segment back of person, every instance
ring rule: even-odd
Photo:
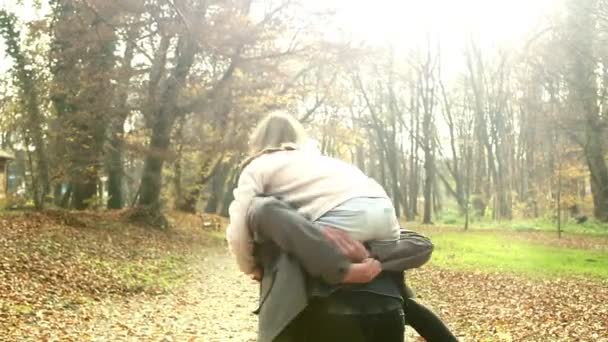
[[[399,236],[399,226],[392,203],[382,186],[354,166],[337,159],[321,155],[318,150],[310,150],[306,135],[300,123],[287,115],[271,114],[256,127],[249,141],[251,156],[246,163],[239,178],[238,186],[234,191],[234,200],[229,207],[230,221],[226,235],[229,246],[235,255],[240,269],[248,275],[255,271],[255,261],[253,257],[253,244],[246,218],[251,200],[256,196],[271,196],[281,199],[311,221],[316,221],[320,224],[344,230],[353,238],[362,242],[394,240]]]
[[[273,293],[282,299],[272,302],[291,304],[278,307],[262,302],[261,309],[267,308],[264,322],[271,322],[270,313],[288,317],[288,326],[279,327],[282,331],[277,339],[270,337],[273,341],[298,341],[302,339],[301,331],[319,333],[306,340],[323,341],[376,341],[391,342],[403,341],[403,312],[399,287],[392,276],[383,273],[366,284],[330,284],[319,278],[297,276],[300,267],[296,264],[282,264],[269,272],[271,265],[264,264],[261,273],[254,256],[254,239],[248,225],[248,216],[252,200],[257,196],[274,196],[289,208],[294,208],[312,221],[342,229],[360,241],[393,239],[398,233],[398,225],[392,204],[383,188],[357,168],[342,161],[299,149],[306,137],[300,124],[291,117],[284,115],[270,115],[257,126],[250,140],[251,158],[241,174],[230,211],[231,222],[227,230],[227,239],[241,270],[248,274],[263,274],[262,283],[273,284],[263,298],[274,298]],[[289,281],[297,278],[297,285],[301,290],[292,298],[284,298],[279,296],[288,293],[293,296],[294,284]],[[278,329],[261,329],[269,336],[274,336]],[[275,260],[290,261],[289,255],[282,255]],[[264,225],[272,224],[268,220]]]

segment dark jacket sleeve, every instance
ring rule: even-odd
[[[282,251],[295,257],[311,277],[319,277],[329,284],[336,284],[341,282],[351,263],[346,256],[342,255],[322,234],[319,227],[310,221],[284,202],[272,197],[255,197],[248,211],[248,226],[252,234],[255,244],[263,245],[270,241],[277,245]]]
[[[397,241],[371,243],[371,255],[382,263],[382,270],[393,271],[403,271],[408,269],[417,268],[425,264],[430,258],[434,247],[430,239],[416,232],[405,230],[401,230],[400,236]]]

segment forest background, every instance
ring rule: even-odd
[[[404,225],[431,235],[436,247],[431,264],[411,277],[422,298],[462,336],[474,340],[599,340],[608,327],[608,270],[608,0],[425,1],[179,0],[0,0],[0,245],[0,304],[0,325],[14,341],[28,336],[80,340],[127,337],[246,341],[255,337],[255,321],[242,303],[213,302],[214,298],[255,298],[255,287],[239,278],[223,245],[225,218],[247,149],[248,136],[260,118],[273,111],[286,111],[303,123],[322,153],[351,162],[386,188]]]

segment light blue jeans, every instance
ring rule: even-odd
[[[398,220],[396,216],[393,204],[389,198],[383,198],[358,197],[348,200],[325,214],[317,220],[318,224],[337,228],[343,230],[349,234],[349,236],[359,241],[366,242],[370,241],[379,242],[393,241],[398,239],[400,227]]]

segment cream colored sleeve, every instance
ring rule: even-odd
[[[235,257],[240,270],[246,274],[253,273],[255,266],[253,255],[253,240],[247,224],[247,212],[253,198],[257,195],[261,194],[263,190],[262,177],[252,167],[251,163],[240,175],[237,187],[234,191],[234,199],[229,208],[230,222],[226,232],[226,236],[229,248]]]

